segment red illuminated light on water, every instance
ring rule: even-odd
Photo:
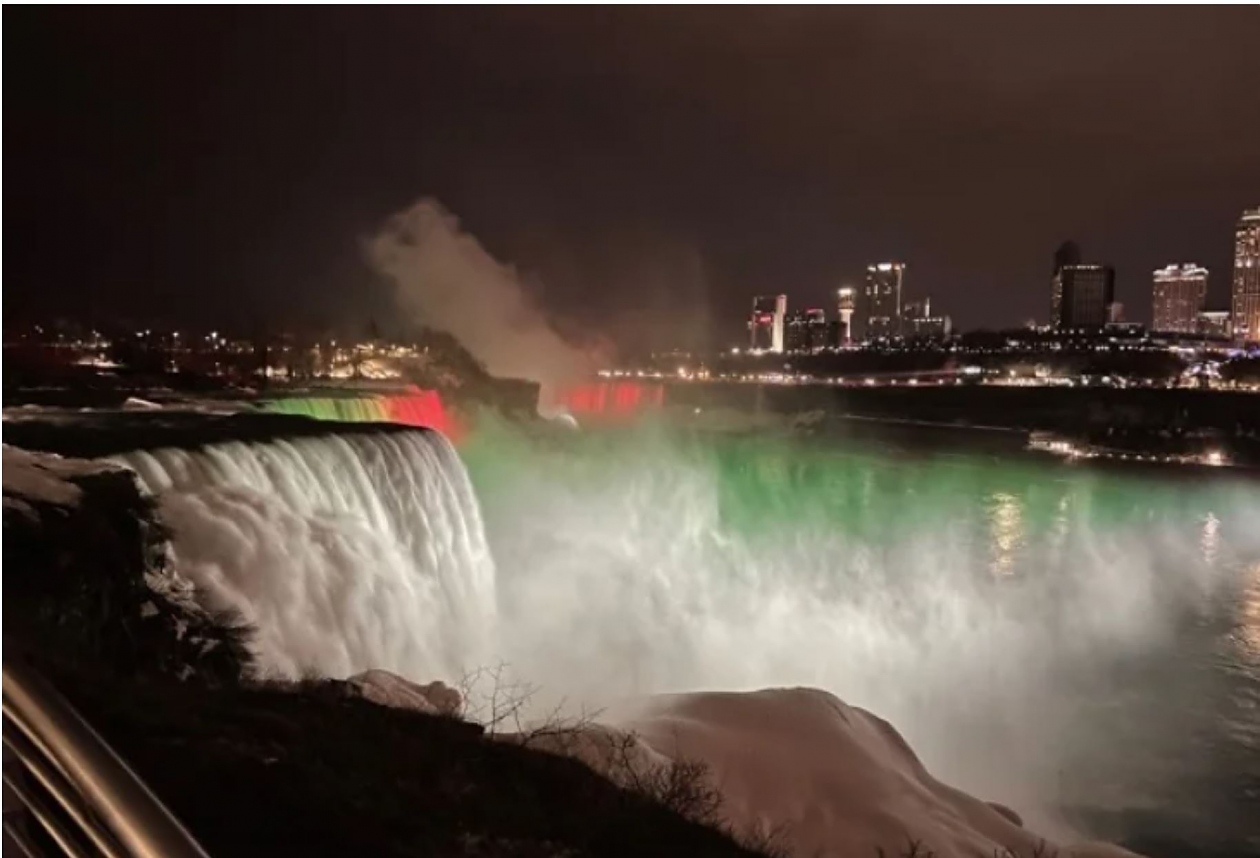
[[[441,432],[453,441],[463,434],[454,418],[446,409],[438,392],[412,387],[409,393],[383,396],[388,420],[406,425],[432,428]]]

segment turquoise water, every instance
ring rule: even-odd
[[[1155,855],[1232,854],[1260,848],[1249,810],[1260,798],[1260,497],[1253,485],[1125,476],[1014,459],[865,449],[835,441],[683,435],[659,426],[595,433],[531,435],[487,426],[461,448],[479,498],[494,554],[513,667],[558,697],[602,701],[624,694],[686,689],[815,684],[887,718],[899,727],[935,774],[982,797],[1007,802],[1044,829],[1120,838]]]

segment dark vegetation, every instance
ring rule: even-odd
[[[268,856],[277,854],[519,856],[590,855],[754,855],[717,830],[687,819],[659,797],[618,787],[575,760],[484,738],[480,727],[461,720],[380,706],[342,693],[339,683],[217,688],[151,676],[134,677],[121,695],[117,680],[59,673],[72,701],[176,813],[212,855]]]

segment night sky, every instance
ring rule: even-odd
[[[907,262],[906,296],[928,295],[964,329],[1046,319],[1052,252],[1062,239],[1078,240],[1088,261],[1112,262],[1129,317],[1149,322],[1150,270],[1171,261],[1196,261],[1212,269],[1210,303],[1226,306],[1233,225],[1244,207],[1260,205],[1260,9],[492,9],[5,9],[4,314],[120,313],[179,323],[343,325],[390,317],[392,298],[364,264],[364,240],[392,213],[425,196],[439,199],[498,259],[515,264],[542,306],[565,332],[611,337],[625,348],[742,341],[739,323],[753,293],[788,292],[793,308],[822,303],[841,283],[859,283],[866,263],[893,257]]]

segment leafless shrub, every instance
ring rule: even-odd
[[[504,661],[490,667],[480,667],[464,673],[457,685],[461,698],[460,718],[480,724],[489,736],[495,736],[510,728],[519,728],[522,722],[522,712],[538,690],[536,686],[511,679],[509,673],[510,665]]]
[[[639,735],[596,723],[601,711],[582,711],[575,716],[563,715],[563,701],[542,717],[526,722],[523,716],[538,687],[513,680],[509,675],[510,665],[501,663],[465,673],[458,685],[463,701],[462,717],[481,725],[489,737],[581,760],[629,793],[647,799],[690,821],[723,831],[746,848],[773,858],[787,858],[783,829],[738,831],[721,816],[722,796],[706,763],[684,757],[662,761],[641,742]],[[909,858],[932,858],[931,853],[917,853]]]

